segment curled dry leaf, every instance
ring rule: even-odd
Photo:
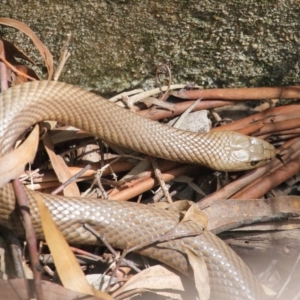
[[[193,203],[188,209],[184,215],[183,220],[182,218],[181,223],[189,221],[195,222],[203,227],[203,229],[207,228],[208,220],[207,215],[196,205],[198,204]]]
[[[126,292],[131,291],[137,290],[137,294],[143,291],[147,291],[159,294],[174,299],[182,299],[180,293],[184,291],[184,287],[180,277],[163,266],[157,265],[158,266],[153,266],[142,271],[131,278],[125,283],[121,289],[120,289],[113,295],[114,297],[119,296]],[[168,289],[172,291],[168,292],[162,292]]]
[[[69,300],[83,299],[86,300],[104,300],[104,298],[100,298],[72,291],[65,288],[57,284],[55,284],[45,280],[41,280],[41,285],[43,292],[43,299],[46,300],[62,300],[60,299]],[[24,278],[17,278],[19,279],[4,280],[0,279],[1,299],[18,300],[23,299],[28,299],[28,286],[31,286],[33,284],[32,280],[24,280]]]
[[[37,36],[27,25],[20,21],[8,18],[0,18],[0,24],[2,24],[8,26],[13,27],[21,31],[27,35],[33,42],[37,48],[45,62],[48,72],[48,81],[52,78],[54,66],[52,56],[49,50],[40,40]]]
[[[200,300],[206,300],[210,298],[210,293],[209,276],[206,264],[202,257],[201,257],[191,249],[185,245],[184,246],[185,250],[188,257],[188,260],[193,270],[194,274],[195,285],[198,292],[198,295]]]
[[[181,200],[175,202],[171,204],[164,202],[160,202],[153,204],[154,206],[159,208],[162,209],[169,210],[182,214],[183,216],[181,219],[180,223],[191,221],[196,223],[202,227],[204,229],[208,228],[207,227],[208,221],[207,215],[198,207],[198,205],[191,201],[185,200]]]
[[[35,72],[35,71],[17,61],[16,58],[20,58],[34,65],[34,62],[22,52],[14,45],[8,41],[4,40],[5,39],[0,39],[0,59],[11,71],[11,78],[8,79],[11,83],[12,86],[25,82],[29,80],[39,80],[39,78]]]
[[[0,158],[0,167],[1,171],[0,182],[0,187],[2,187],[11,180],[18,178],[22,174],[27,163],[32,163],[34,159],[37,149],[39,138],[39,128],[37,124],[33,130],[25,141],[18,148],[11,152]]]
[[[67,181],[72,175],[68,167],[65,162],[61,156],[55,154],[54,149],[54,147],[48,134],[46,133],[44,136],[43,140],[45,148],[50,159],[52,164],[52,166],[60,182],[63,183]],[[79,189],[76,183],[77,182],[72,182],[64,188],[64,195],[67,196],[75,196],[79,197],[80,195]]]

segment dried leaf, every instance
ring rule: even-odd
[[[86,300],[103,300],[106,298],[98,298],[91,296],[90,297],[81,293],[71,291],[57,284],[52,283],[48,281],[43,280],[41,283],[43,294],[44,300],[62,300],[60,299],[69,300],[83,299]],[[27,284],[23,277],[22,279],[0,280],[1,299],[17,300],[24,299],[28,299],[28,290],[27,292],[28,285],[30,286],[34,285],[32,280],[27,280]]]
[[[113,296],[121,295],[122,293],[133,290],[137,290],[137,292],[143,291],[147,291],[154,292],[158,294],[173,298],[174,299],[181,299],[180,291],[181,292],[185,291],[180,277],[166,268],[160,265],[156,265],[146,269],[137,274],[128,280]],[[160,290],[166,290],[169,289],[175,292],[163,292]]]
[[[110,292],[112,292],[122,286],[122,282],[116,277],[113,277],[113,279],[110,275],[96,274],[89,274],[85,276],[89,284],[98,290],[104,290],[110,285]],[[113,286],[112,288],[111,286],[112,284]]]
[[[205,261],[204,261],[202,257],[198,256],[200,255],[185,245],[183,246],[188,257],[189,262],[194,272],[194,277],[196,288],[198,292],[199,299],[202,300],[206,300],[210,298],[210,293],[209,276]]]
[[[52,254],[56,269],[62,282],[63,286],[74,291],[90,295],[95,295],[107,300],[112,300],[112,297],[107,294],[100,291],[95,290],[89,285],[81,268],[77,261],[76,257],[69,247],[68,243],[67,243],[62,234],[54,222],[51,216],[49,211],[45,205],[39,193],[35,193],[35,197],[39,210],[40,218],[45,238],[51,253]]]
[[[179,213],[183,215],[183,217],[180,222],[181,223],[185,222],[190,221],[194,222],[201,226],[203,229],[207,228],[208,220],[207,216],[198,206],[198,205],[191,201],[185,200],[181,200],[175,202],[171,204],[160,202],[153,204],[154,206],[159,208],[162,209],[173,211]]]
[[[68,167],[65,162],[61,156],[55,154],[53,145],[50,139],[48,134],[45,134],[43,140],[45,148],[48,154],[52,164],[52,166],[60,182],[63,183],[69,179],[72,175]],[[64,188],[64,195],[67,196],[73,196],[78,197],[80,196],[80,192],[76,182],[72,182]]]
[[[8,61],[12,63],[13,62],[15,62],[15,58],[20,58],[32,64],[34,64],[34,62],[24,53],[20,50],[12,43],[2,38],[2,41],[4,46],[5,52],[5,56]]]
[[[20,21],[8,18],[0,18],[0,24],[13,27],[21,31],[27,35],[33,42],[37,48],[43,58],[47,68],[48,72],[48,80],[52,79],[54,65],[53,63],[53,59],[51,54],[47,47],[44,45],[36,35],[27,25]]]
[[[181,221],[181,223],[185,222],[190,221],[194,222],[202,226],[204,229],[207,228],[208,223],[208,219],[206,214],[194,203],[194,205],[193,203],[189,209],[188,209],[183,218]]]
[[[34,159],[37,149],[39,138],[39,128],[37,124],[33,130],[24,142],[18,148],[11,152],[0,158],[0,167],[1,171],[0,182],[0,187],[7,183],[11,180],[18,178],[22,174],[27,163],[32,163]]]

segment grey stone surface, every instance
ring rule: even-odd
[[[299,84],[300,2],[295,0],[285,1],[242,1],[238,0],[226,1],[204,1],[166,0],[162,1],[146,0],[142,1],[136,0],[84,0],[80,1],[70,0],[22,0],[0,0],[0,16],[9,17],[23,21],[32,28],[49,48],[57,62],[62,43],[67,33],[72,33],[71,56],[60,79],[67,82],[99,90],[104,93],[114,92],[141,86],[151,86],[156,65],[160,63],[171,63],[175,83],[193,82],[207,87],[280,85],[281,84]],[[7,27],[0,26],[0,32],[5,38],[14,42],[41,66],[41,61],[37,52],[24,35]]]

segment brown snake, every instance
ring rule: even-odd
[[[198,134],[175,129],[138,116],[100,97],[76,87],[62,83],[37,81],[16,86],[9,89],[0,95],[0,156],[2,157],[12,149],[16,141],[28,127],[44,120],[54,120],[80,128],[92,133],[106,141],[154,156],[183,162],[200,164],[219,170],[228,171],[249,169],[264,164],[275,156],[275,150],[273,146],[262,140],[232,132],[220,132],[205,134]],[[191,271],[185,255],[185,247],[189,247],[202,256],[208,268],[212,299],[264,299],[265,295],[256,278],[242,260],[223,242],[208,230],[196,236],[187,236],[191,233],[202,232],[200,226],[189,221],[178,226],[178,217],[176,213],[134,203],[103,200],[95,200],[79,198],[70,198],[41,194],[52,215],[54,220],[69,243],[78,243],[97,244],[97,238],[83,228],[83,223],[89,224],[114,247],[122,249],[146,243],[162,235],[172,229],[174,234],[183,234],[187,237],[152,244],[136,251],[142,254],[156,259],[189,276]],[[15,199],[11,184],[6,184],[0,191],[0,223],[12,229],[19,235],[24,235],[23,228],[15,209]],[[34,196],[37,192],[27,190],[33,223],[39,238],[43,237],[38,211]]]

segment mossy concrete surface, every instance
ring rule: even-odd
[[[69,32],[73,35],[70,47],[71,56],[66,65],[60,80],[98,90],[103,93],[113,93],[139,86],[148,87],[152,85],[156,64],[167,63],[172,65],[173,81],[182,83],[193,82],[208,87],[251,86],[298,84],[300,79],[299,75],[300,29],[299,19],[300,13],[300,1],[252,1],[166,0],[162,1],[146,0],[101,1],[91,0],[80,1],[70,0],[0,0],[0,16],[17,19],[29,25],[49,48],[57,62],[62,44]],[[11,41],[28,54],[39,65],[43,65],[39,55],[25,35],[11,28],[0,26],[0,32],[4,38]]]

